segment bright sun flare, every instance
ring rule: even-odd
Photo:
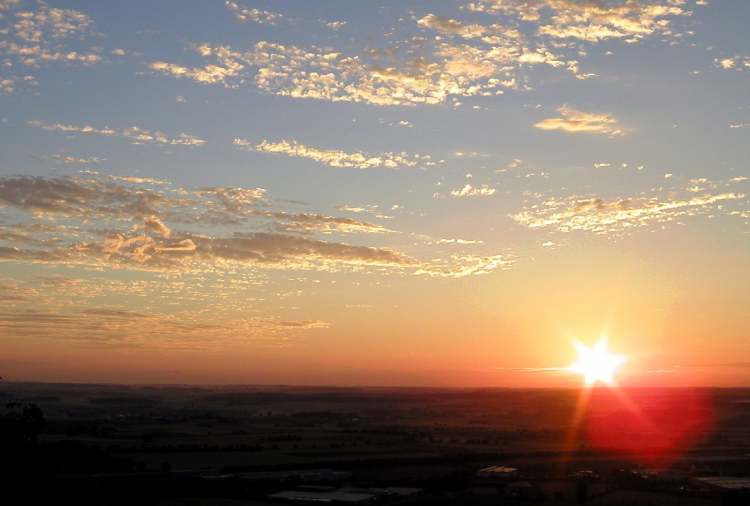
[[[606,338],[602,337],[593,348],[588,347],[578,342],[575,343],[578,354],[578,360],[569,367],[569,371],[583,375],[586,386],[592,386],[599,382],[612,385],[615,379],[614,376],[617,368],[625,362],[625,358],[621,356],[610,353],[607,346]]]

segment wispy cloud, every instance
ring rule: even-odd
[[[732,192],[690,196],[682,199],[676,198],[661,199],[657,197],[622,198],[608,201],[597,197],[588,198],[574,197],[563,199],[548,198],[544,203],[531,206],[525,210],[511,216],[515,221],[530,228],[551,228],[561,232],[586,231],[601,234],[624,231],[647,226],[656,223],[670,222],[682,217],[694,216],[716,210],[720,210],[723,204],[744,199],[744,194]]]
[[[405,153],[396,153],[390,152],[378,154],[370,154],[363,152],[348,152],[341,150],[323,149],[302,144],[294,140],[282,140],[275,142],[264,140],[256,144],[246,139],[236,138],[232,141],[236,147],[249,151],[283,154],[292,157],[306,158],[336,168],[351,168],[362,169],[381,168],[396,169],[402,167],[431,166],[436,164],[429,155],[412,155]]]
[[[182,133],[175,137],[170,137],[163,133],[158,131],[151,131],[135,126],[118,129],[108,127],[98,128],[86,125],[82,126],[77,125],[56,123],[51,124],[32,119],[28,124],[33,127],[42,129],[48,131],[75,134],[95,135],[109,137],[122,137],[130,140],[135,144],[141,144],[152,143],[168,145],[191,146],[202,146],[206,141],[193,135]]]

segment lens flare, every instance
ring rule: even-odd
[[[586,386],[593,386],[598,383],[603,383],[607,385],[613,385],[615,382],[615,374],[618,368],[625,362],[625,358],[619,355],[612,354],[608,349],[606,338],[602,337],[593,347],[588,347],[579,342],[575,343],[578,354],[578,360],[567,369],[571,372],[583,375]]]

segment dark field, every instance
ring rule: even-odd
[[[733,488],[722,487],[715,478],[750,477],[750,390],[638,389],[616,394],[604,389],[593,392],[583,408],[578,390],[472,390],[263,387],[226,387],[71,385],[1,383],[0,402],[8,406],[3,417],[3,472],[11,485],[26,494],[20,504],[76,499],[76,504],[245,505],[332,502],[439,504],[748,504],[743,482],[735,479]],[[512,467],[516,470],[481,476],[478,470],[495,465]],[[31,417],[22,413],[36,405],[45,419],[36,427]]]

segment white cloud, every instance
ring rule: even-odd
[[[543,130],[560,130],[572,133],[586,133],[601,134],[613,137],[624,135],[626,132],[623,128],[619,126],[618,121],[611,114],[589,113],[580,111],[566,106],[562,106],[558,110],[561,116],[553,118],[547,118],[533,125],[538,129]]]
[[[461,188],[455,189],[451,191],[450,195],[455,198],[470,197],[485,197],[490,196],[495,194],[496,189],[492,188],[487,185],[482,185],[477,187],[467,184]]]

